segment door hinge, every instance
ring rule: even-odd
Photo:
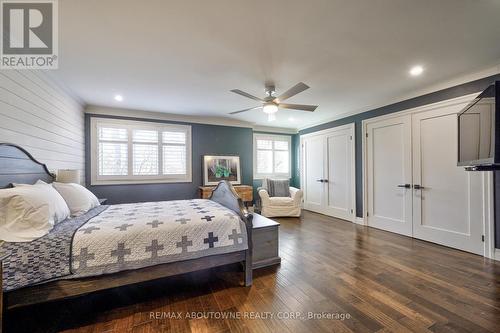
[[[366,138],[368,138],[368,133],[365,133]]]
[[[486,241],[485,240],[485,236],[483,234],[482,236],[482,242]]]
[[[353,213],[353,209],[350,210],[351,214]]]
[[[350,140],[354,139],[352,138],[354,137],[350,136]]]
[[[369,217],[369,213],[367,211],[366,216]]]

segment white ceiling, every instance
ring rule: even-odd
[[[54,74],[88,104],[189,115],[228,117],[261,125],[294,128],[300,128],[336,117],[341,114],[363,111],[461,75],[500,63],[500,1],[490,0],[311,0],[305,1],[277,0],[197,0],[168,1],[154,0],[61,0],[59,11],[60,58],[59,69]],[[278,94],[302,80],[312,88],[292,98],[287,102],[320,105],[314,113],[280,110],[276,121],[270,123],[262,112],[257,110],[235,116],[226,115],[233,111],[257,105],[252,101],[228,91],[237,88],[263,97],[265,80],[275,81]],[[407,70],[416,63],[425,66],[425,73],[417,78],[410,77]],[[112,97],[118,93],[124,95],[124,101],[118,104]]]

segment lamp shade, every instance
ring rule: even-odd
[[[80,182],[80,170],[66,169],[61,169],[63,170],[58,170],[56,179],[58,182],[65,183],[74,183],[79,184]]]

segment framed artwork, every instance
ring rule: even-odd
[[[204,155],[204,186],[216,185],[222,180],[226,180],[233,184],[241,184],[240,160],[239,156],[220,156]]]

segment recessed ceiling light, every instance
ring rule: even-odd
[[[419,65],[411,68],[409,72],[411,76],[418,76],[422,74],[424,70],[425,69],[421,66]]]
[[[115,100],[120,102],[123,101],[123,96],[121,95],[115,95],[114,98]]]
[[[291,117],[290,117],[287,119],[291,122],[294,122],[295,120],[295,118]]]

